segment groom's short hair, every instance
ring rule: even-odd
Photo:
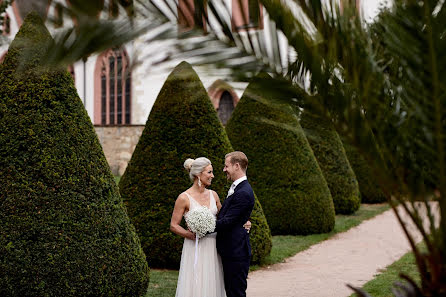
[[[243,152],[239,151],[236,151],[226,154],[225,159],[229,157],[230,159],[231,164],[239,163],[240,166],[242,170],[246,172],[248,165],[248,159],[246,155]]]

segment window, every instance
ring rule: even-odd
[[[11,23],[11,22],[10,18],[8,14],[5,14],[2,21],[3,21],[2,24],[3,25],[2,30],[2,34],[7,36],[10,35]]]
[[[11,5],[19,28],[22,24],[25,17],[32,11],[37,12],[44,20],[46,19],[51,2],[51,0],[29,1],[31,0],[14,0]]]
[[[263,14],[262,7],[258,0],[232,0],[232,25],[234,31],[240,31],[252,29],[263,29]]]
[[[118,0],[109,0],[109,18],[114,19],[112,18],[117,18],[119,14],[119,7],[117,1]]]
[[[202,28],[206,33],[206,1],[200,0],[179,0],[178,5],[178,22],[180,27],[182,31],[187,31],[192,29],[195,27]]]
[[[63,13],[64,13],[62,4],[58,3],[56,3],[55,7],[55,11],[54,24],[55,28],[59,28],[63,26]]]
[[[234,109],[234,105],[232,97],[228,91],[224,91],[222,95],[221,96],[218,109],[218,116],[223,125],[226,125]]]
[[[95,102],[95,124],[106,125],[117,125],[130,124],[131,120],[131,76],[129,72],[129,61],[125,51],[118,49],[113,49],[99,56],[97,63],[95,75],[96,75]]]

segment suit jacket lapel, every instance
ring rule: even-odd
[[[245,183],[246,182],[248,181],[246,180],[244,180],[235,187],[233,194],[232,194],[226,198],[224,202],[223,203],[222,208],[227,204],[228,204],[233,196],[237,191],[237,190],[241,188],[241,185]]]

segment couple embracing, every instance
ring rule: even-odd
[[[254,195],[251,187],[247,180],[246,175],[248,160],[244,153],[236,151],[225,155],[224,171],[229,180],[233,181],[225,201],[221,204],[218,194],[212,190],[208,189],[214,177],[212,164],[207,158],[201,157],[194,160],[190,159],[185,161],[184,166],[188,171],[194,185],[179,195],[175,203],[171,221],[171,231],[185,238],[182,251],[179,275],[176,293],[176,297],[235,297],[246,296],[247,278],[251,255],[251,248],[249,240],[249,230],[252,224],[248,221],[254,205]],[[203,206],[208,207],[215,219],[215,231],[199,239],[196,245],[196,234],[180,226],[182,217],[193,210]]]

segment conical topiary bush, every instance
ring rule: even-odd
[[[296,117],[291,112],[290,107],[271,103],[270,95],[266,93],[258,80],[254,79],[248,86],[232,115],[226,127],[227,132],[234,149],[244,151],[250,158],[248,176],[254,189],[261,203],[269,225],[273,234],[308,234],[328,232],[333,229],[335,220],[333,204],[329,190],[319,167]]]
[[[351,214],[358,210],[360,206],[361,199],[357,180],[348,160],[342,143],[338,135],[330,122],[308,112],[302,112],[300,123],[303,129],[326,180],[332,196],[335,208],[335,212],[339,214]]]
[[[143,296],[147,290],[149,269],[134,228],[130,222],[91,122],[77,93],[68,71],[38,67],[40,59],[51,37],[39,16],[33,12],[25,20],[9,49],[8,53],[0,68],[0,222],[0,296]],[[16,72],[19,63],[23,72]]]
[[[361,154],[358,149],[353,146],[345,141],[343,142],[347,157],[349,161],[357,179],[361,196],[361,203],[381,203],[387,201],[386,194],[382,190],[377,180],[373,170],[368,164],[365,158]]]
[[[188,63],[182,62],[170,74],[160,92],[148,118],[147,123],[119,185],[124,200],[141,240],[145,252],[151,265],[158,267],[173,268],[179,266],[182,246],[184,239],[169,230],[171,216],[176,198],[191,185],[187,172],[183,169],[183,162],[188,158],[196,158],[202,156],[209,158],[213,164],[215,176],[211,188],[217,192],[222,200],[226,195],[229,185],[222,171],[225,154],[232,151],[232,147],[212,105],[206,91],[196,73]],[[257,202],[251,218],[253,225],[250,236],[255,260],[260,260],[270,253],[271,237],[260,206]]]

